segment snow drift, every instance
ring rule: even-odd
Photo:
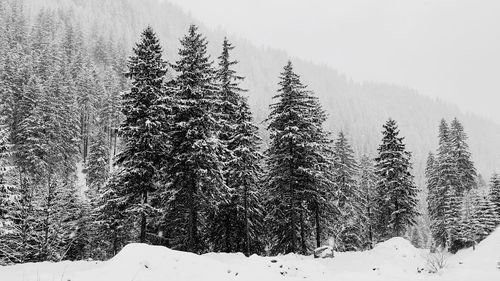
[[[420,280],[443,280],[447,281],[468,280],[500,281],[500,271],[497,267],[497,263],[500,259],[500,231],[499,229],[477,246],[475,251],[466,249],[448,258],[447,267],[439,274],[431,274],[421,269],[425,268],[428,251],[414,248],[410,242],[402,238],[394,238],[378,245],[371,251],[335,253],[334,259],[315,259],[311,256],[303,256],[291,254],[274,257],[263,257],[255,255],[248,258],[241,254],[212,253],[200,255],[172,250],[164,247],[141,244],[130,244],[111,260],[104,262],[90,261],[24,264],[0,268],[0,281],[7,281],[157,281],[165,280],[186,281],[210,281],[239,280],[243,281],[300,280],[333,280],[358,281],[379,280],[383,281]]]

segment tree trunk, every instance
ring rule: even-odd
[[[316,201],[315,215],[316,233],[316,247],[321,247],[321,233],[320,218],[320,214],[319,205]]]
[[[246,255],[249,256],[250,254],[250,238],[249,227],[248,208],[248,189],[247,185],[245,185],[244,192],[244,209],[245,225],[245,229],[246,251]]]
[[[190,188],[191,188],[189,196],[189,212],[188,235],[188,241],[187,250],[196,253],[198,249],[197,232],[197,225],[198,223],[197,218],[197,214],[195,198],[196,186],[194,179],[192,179]]]
[[[300,226],[301,244],[301,253],[305,255],[307,251],[306,243],[305,230],[304,217],[303,210],[301,210],[300,213]]]
[[[140,240],[141,243],[145,243],[146,242],[147,220],[146,213],[144,209],[142,210],[141,219]],[[144,191],[143,194],[143,204],[146,205],[148,201],[147,192],[148,191]]]

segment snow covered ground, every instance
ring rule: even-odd
[[[414,248],[408,241],[402,238],[395,238],[380,244],[371,251],[339,253],[332,259],[316,259],[307,256],[289,255],[274,257],[252,256],[248,258],[241,254],[221,254],[212,253],[199,256],[194,254],[175,251],[162,247],[139,244],[130,244],[111,260],[104,262],[90,261],[24,264],[0,268],[0,281],[159,281],[163,280],[190,281],[210,281],[239,280],[243,281],[290,280],[328,280],[357,281],[378,280],[382,281],[427,280],[460,281],[460,280],[495,281],[500,280],[500,270],[497,263],[500,262],[500,228],[477,246],[476,250],[468,249],[447,257],[447,267],[439,273],[432,274],[424,270],[419,273],[419,269],[426,268],[428,251]]]

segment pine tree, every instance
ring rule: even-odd
[[[498,217],[500,217],[500,177],[498,174],[494,174],[491,179],[489,195],[491,201],[494,205],[495,210]]]
[[[451,251],[455,252],[461,248],[472,246],[474,246],[490,234],[495,229],[498,224],[499,218],[494,209],[494,205],[488,197],[479,194],[473,189],[465,193],[463,201],[459,225],[459,231],[456,236],[457,241],[452,246]]]
[[[361,193],[361,204],[363,208],[362,213],[361,219],[365,220],[360,224],[364,227],[365,233],[363,236],[365,240],[364,247],[365,249],[369,249],[373,248],[375,242],[374,231],[376,224],[375,225],[376,216],[375,218],[377,208],[375,199],[376,197],[376,186],[377,180],[374,169],[374,164],[372,159],[365,155],[361,158],[359,171],[360,171],[359,181],[358,185]]]
[[[86,175],[87,186],[96,190],[99,191],[100,188],[104,186],[109,176],[109,149],[105,132],[101,129],[99,127],[92,137],[89,152],[87,167],[87,177]]]
[[[218,203],[224,204],[228,190],[223,173],[223,156],[228,154],[225,146],[218,138],[220,114],[218,112],[221,106],[221,100],[215,82],[215,72],[209,57],[206,53],[207,44],[206,40],[198,31],[196,26],[191,25],[188,32],[181,41],[180,58],[172,67],[179,73],[175,80],[173,92],[173,111],[170,117],[171,131],[168,139],[171,146],[169,158],[170,162],[166,167],[165,173],[168,181],[168,186],[165,193],[167,210],[165,210],[166,218],[163,226],[171,247],[192,252],[204,252],[208,250],[206,243],[207,235],[208,215],[214,212]]]
[[[410,160],[411,154],[405,150],[405,145],[402,138],[398,136],[399,132],[395,121],[390,118],[384,126],[382,142],[378,149],[379,155],[376,159],[376,173],[379,179],[377,185],[378,224],[377,230],[380,239],[384,239],[397,236],[402,236],[409,226],[415,225],[415,219],[419,214],[417,210],[417,197],[418,190],[414,183],[413,177],[410,172],[411,168]]]
[[[266,185],[268,192],[268,219],[272,241],[272,251],[276,253],[287,253],[294,252],[307,253],[309,230],[313,223],[308,219],[309,209],[313,209],[317,240],[321,237],[320,224],[327,213],[328,209],[319,207],[330,200],[331,179],[327,175],[326,168],[329,164],[325,146],[328,142],[322,128],[325,116],[317,101],[301,82],[299,76],[293,72],[292,63],[288,62],[281,74],[279,83],[281,87],[275,97],[278,101],[270,106],[271,112],[268,119],[271,142],[268,151]]]
[[[463,201],[463,194],[458,192],[455,188],[447,188],[443,199],[444,204],[443,207],[444,211],[442,219],[446,236],[446,240],[444,245],[448,246],[451,252],[454,252],[463,246],[460,243],[461,238],[460,211],[460,207]]]
[[[457,217],[456,211],[460,207],[455,204],[460,201],[457,199],[456,188],[458,185],[458,179],[456,173],[456,167],[452,152],[452,148],[450,138],[450,131],[448,125],[444,119],[440,122],[439,133],[439,144],[437,156],[434,166],[434,170],[432,174],[431,182],[434,187],[434,191],[429,194],[430,198],[428,200],[430,208],[431,228],[432,235],[435,245],[441,247],[450,246],[451,239],[450,234],[454,232],[453,227],[459,227],[453,224],[453,220]],[[446,216],[449,217],[447,225],[446,221]],[[456,202],[453,205],[450,201]]]
[[[12,213],[17,202],[19,190],[13,183],[10,177],[12,166],[9,162],[10,155],[9,134],[8,126],[6,124],[4,116],[0,116],[0,265],[4,265],[21,261],[19,255],[20,254],[12,238],[18,232],[14,220],[15,218]]]
[[[461,123],[455,118],[451,123],[450,128],[450,143],[451,141],[453,159],[456,164],[457,173],[458,181],[457,192],[462,193],[468,191],[477,187],[476,181],[477,173],[473,163],[471,159],[471,155],[467,142],[467,136]]]
[[[346,251],[351,251],[358,250],[363,248],[363,229],[365,226],[359,223],[365,220],[362,218],[363,214],[362,198],[360,190],[358,188],[356,178],[359,168],[354,158],[354,153],[343,132],[340,132],[334,146],[334,181],[336,188],[336,196],[337,205],[342,214],[337,219],[335,229],[338,229],[337,236],[337,246],[339,250]]]
[[[117,157],[116,164],[124,169],[121,173],[124,191],[119,193],[128,198],[128,206],[127,211],[134,216],[138,216],[140,228],[139,241],[146,242],[148,216],[155,210],[150,204],[150,196],[155,190],[154,178],[158,176],[157,171],[163,160],[162,156],[167,149],[165,123],[167,111],[163,87],[165,76],[167,72],[166,63],[162,57],[162,50],[159,40],[151,27],[147,27],[142,33],[140,41],[134,49],[134,54],[129,58],[126,76],[132,80],[132,89],[123,95],[122,112],[125,118],[120,127],[120,133],[124,147]]]
[[[128,206],[127,197],[121,194],[126,191],[121,188],[124,180],[127,180],[127,175],[120,174],[125,171],[119,168],[110,176],[110,178],[106,185],[98,193],[93,189],[89,190],[89,194],[92,201],[92,215],[94,219],[92,226],[96,233],[97,239],[92,240],[93,245],[95,245],[94,254],[104,259],[109,258],[117,254],[126,243],[132,239],[131,235],[134,224],[133,218],[129,216],[127,210]]]
[[[437,189],[437,182],[438,180],[436,172],[438,163],[436,158],[433,153],[429,153],[427,160],[425,172],[427,192],[427,210],[429,217],[431,220],[431,233],[434,240],[438,235],[436,225],[434,222],[437,218],[436,216],[438,211],[437,207],[439,204],[439,192]],[[432,246],[435,247],[434,243]]]
[[[479,201],[476,208],[477,209],[476,216],[479,223],[478,228],[478,242],[479,242],[488,236],[492,232],[494,231],[497,226],[499,222],[499,218],[495,211],[495,206],[487,196],[480,196]]]
[[[253,124],[253,119],[246,99],[241,95],[244,91],[239,86],[239,81],[244,80],[231,68],[238,62],[230,60],[230,51],[235,48],[225,39],[223,43],[223,50],[219,60],[219,68],[217,72],[217,79],[220,85],[220,97],[222,105],[220,111],[223,125],[219,134],[220,140],[224,142],[230,153],[225,160],[224,175],[226,180],[226,184],[231,190],[226,196],[227,203],[221,204],[211,220],[212,224],[210,234],[211,243],[215,251],[242,252],[248,255],[262,251],[262,242],[259,238],[262,234],[262,226],[263,214],[261,198],[262,194],[259,184],[260,178],[263,171],[261,165],[263,157],[259,150],[261,140],[258,134],[258,127]]]

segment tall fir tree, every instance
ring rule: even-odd
[[[208,251],[207,240],[207,226],[211,224],[208,215],[216,211],[218,203],[225,204],[227,199],[226,195],[229,191],[224,179],[223,170],[223,156],[227,154],[227,150],[223,142],[218,139],[221,101],[218,88],[215,82],[215,72],[207,52],[207,41],[198,31],[196,25],[191,25],[187,34],[181,40],[181,47],[179,51],[179,60],[172,66],[178,73],[173,88],[174,94],[172,113],[170,117],[171,131],[169,135],[169,141],[171,146],[169,158],[170,162],[165,168],[168,184],[165,194],[166,206],[166,217],[163,227],[170,246],[177,249],[195,252],[204,252]]]
[[[491,201],[494,205],[495,210],[498,217],[500,217],[500,176],[496,173],[492,176],[490,184],[489,196]]]
[[[360,161],[359,189],[361,193],[361,199],[363,210],[362,209],[363,216],[360,217],[365,221],[360,224],[363,226],[365,234],[363,235],[364,239],[364,248],[369,249],[373,248],[375,241],[374,231],[376,226],[375,222],[376,218],[376,213],[377,207],[375,197],[376,199],[376,187],[377,179],[375,173],[373,160],[368,156],[364,155]]]
[[[306,253],[309,247],[308,242],[309,230],[315,221],[317,241],[321,237],[320,224],[327,211],[326,208],[320,209],[320,205],[331,200],[331,183],[324,168],[329,164],[326,154],[326,135],[322,129],[325,116],[317,101],[301,82],[299,76],[293,72],[292,62],[288,62],[280,76],[280,89],[274,98],[278,101],[270,106],[271,112],[268,119],[271,142],[268,151],[266,185],[268,192],[268,219],[273,247],[272,251],[276,253],[288,253],[293,252]],[[310,206],[316,208],[313,223],[308,219]]]
[[[90,140],[89,155],[88,157],[86,182],[88,187],[94,189],[98,191],[103,187],[107,180],[109,176],[109,149],[107,136],[105,134],[104,130],[97,128],[97,132],[94,132]]]
[[[396,123],[393,119],[389,119],[384,126],[382,142],[378,149],[378,156],[376,159],[376,173],[378,177],[377,190],[377,201],[378,209],[377,230],[379,239],[385,239],[404,235],[408,227],[415,224],[415,220],[418,215],[417,206],[418,201],[417,196],[418,190],[414,183],[413,177],[411,173],[411,165],[410,161],[411,155],[405,148],[403,138],[399,137],[399,131]]]
[[[341,213],[336,220],[336,226],[334,227],[337,231],[336,237],[337,237],[336,245],[338,250],[345,251],[350,251],[359,250],[363,248],[364,239],[363,234],[363,230],[366,226],[361,224],[364,220],[362,195],[357,184],[356,178],[358,174],[359,167],[354,158],[354,152],[343,132],[340,132],[334,145],[334,182],[336,189],[336,196],[337,205]]]
[[[221,109],[220,107],[221,120],[223,125],[219,133],[219,138],[226,146],[229,153],[225,158],[224,176],[226,181],[226,185],[230,188],[225,203],[221,204],[211,220],[213,224],[210,228],[210,241],[215,251],[236,252],[243,252],[248,255],[263,251],[261,237],[263,229],[263,214],[260,184],[260,177],[263,171],[261,166],[263,157],[259,150],[261,140],[258,134],[258,127],[253,124],[253,119],[246,98],[241,95],[245,92],[239,85],[244,78],[236,74],[236,71],[231,68],[238,63],[230,60],[230,52],[234,48],[225,37],[223,45],[222,53],[219,57],[219,67],[216,74],[220,89]]]
[[[456,187],[457,191],[461,194],[477,187],[476,179],[477,173],[472,160],[471,154],[469,151],[469,147],[467,143],[467,135],[464,130],[463,126],[457,118],[454,118],[450,125],[450,131],[449,135],[452,148],[452,156],[456,166],[458,182],[459,185]]]
[[[127,177],[119,174],[124,170],[118,168],[111,174],[107,183],[99,192],[95,192],[95,189],[90,189],[88,195],[92,200],[92,213],[94,220],[92,226],[96,234],[100,238],[91,240],[91,244],[95,246],[94,251],[96,257],[100,257],[104,259],[109,258],[117,254],[125,244],[133,238],[130,234],[134,225],[133,219],[128,215],[127,208],[129,207],[127,197],[123,195],[124,190],[121,188],[122,180]]]
[[[167,72],[167,64],[162,56],[162,48],[156,35],[151,27],[147,27],[142,33],[140,41],[136,44],[133,56],[129,57],[127,77],[132,80],[132,88],[123,95],[122,106],[122,112],[125,118],[120,127],[120,134],[124,147],[117,157],[116,164],[122,168],[120,175],[122,176],[123,190],[120,194],[128,198],[128,212],[139,219],[140,230],[139,235],[139,242],[147,242],[147,234],[148,216],[156,211],[150,203],[151,195],[156,190],[155,180],[158,176],[157,171],[163,160],[163,156],[167,149],[165,122],[168,112],[165,100],[164,85],[165,76]]]
[[[495,229],[499,222],[499,218],[495,211],[494,205],[488,196],[481,195],[476,190],[472,189],[465,193],[461,207],[461,211],[458,230],[455,243],[451,245],[450,252],[455,252],[461,248],[474,246],[490,234]]]
[[[451,228],[455,226],[449,222],[458,217],[456,203],[458,203],[456,191],[456,187],[458,184],[458,179],[456,173],[456,166],[453,158],[451,141],[450,140],[450,130],[446,121],[442,119],[439,126],[439,145],[437,155],[434,166],[434,170],[430,179],[434,185],[434,190],[429,196],[428,201],[430,205],[431,233],[436,247],[444,247],[449,246],[451,238],[450,234],[455,231]],[[447,224],[447,217],[449,218]],[[451,203],[450,201],[456,202]]]

